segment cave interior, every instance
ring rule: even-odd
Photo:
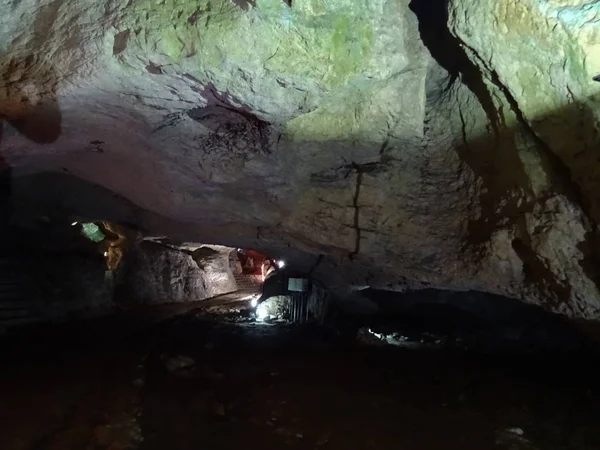
[[[600,364],[600,190],[598,173],[600,141],[600,1],[525,0],[518,2],[483,0],[218,0],[110,1],[100,8],[90,0],[0,2],[0,137],[0,424],[2,450],[144,450],[258,447],[265,449],[542,450],[600,450]]]

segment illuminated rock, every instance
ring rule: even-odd
[[[597,225],[600,218],[600,179],[598,175],[598,161],[600,113],[600,84],[593,81],[600,71],[600,2],[577,0],[474,1],[460,0],[451,3],[449,27],[470,59],[478,68],[494,101],[499,132],[514,139],[513,155],[521,162],[522,179],[513,181],[513,189],[499,189],[508,182],[497,180],[515,175],[502,168],[487,178],[491,189],[495,189],[495,206],[502,211],[504,205],[513,203],[511,211],[502,212],[499,216],[513,215],[504,224],[497,220],[495,231],[508,233],[513,248],[523,263],[524,280],[531,290],[542,290],[542,303],[553,303],[552,308],[576,315],[599,314],[598,284],[600,280],[597,261],[599,246]]]
[[[167,235],[176,239],[258,249],[335,286],[356,285],[398,290],[431,286],[452,289],[472,289],[513,296],[575,317],[599,318],[600,298],[595,280],[597,202],[596,169],[598,93],[596,2],[452,0],[448,23],[434,0],[429,14],[442,14],[430,24],[413,13],[419,1],[294,0],[290,3],[276,0],[112,1],[106,4],[85,0],[44,3],[27,0],[0,3],[0,48],[6,57],[0,62],[0,115],[5,119],[1,141],[2,156],[13,169],[12,195],[24,204],[76,212],[82,217],[126,223],[148,235]]]

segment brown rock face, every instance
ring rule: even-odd
[[[146,236],[167,235],[176,239],[257,249],[312,273],[330,286],[361,285],[397,290],[427,286],[459,290],[473,289],[516,297],[574,317],[600,318],[597,264],[598,189],[596,185],[600,84],[593,79],[599,74],[598,2],[543,0],[516,2],[484,0],[321,1],[317,0],[234,2],[227,0],[181,2],[61,0],[43,4],[33,0],[0,1],[0,114],[4,120],[0,141],[0,158],[10,171],[10,195],[15,208],[36,213],[57,212],[116,222],[141,230]]]

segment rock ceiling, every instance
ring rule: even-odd
[[[395,0],[117,0],[0,0],[0,114],[4,120],[0,155],[13,180],[11,191],[20,204],[119,221],[153,234],[163,234],[182,239],[252,247],[283,255],[331,284],[357,284],[389,289],[426,286],[480,290],[516,297],[574,317],[600,318],[597,224],[600,220],[600,144],[598,136],[600,105],[600,27],[600,0]]]

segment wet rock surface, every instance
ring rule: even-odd
[[[159,449],[232,448],[250,445],[265,448],[372,448],[445,450],[455,448],[479,450],[591,450],[600,446],[597,422],[600,417],[597,384],[598,369],[590,355],[559,356],[456,353],[424,348],[359,347],[304,327],[239,323],[197,310],[163,321],[152,321],[132,335],[129,322],[112,323],[110,339],[80,329],[62,330],[58,335],[50,333],[45,341],[46,350],[40,353],[26,348],[6,352],[10,367],[0,375],[1,415],[4,426],[0,430],[3,447],[8,450],[31,448]],[[81,338],[78,345],[63,345],[74,330]]]

